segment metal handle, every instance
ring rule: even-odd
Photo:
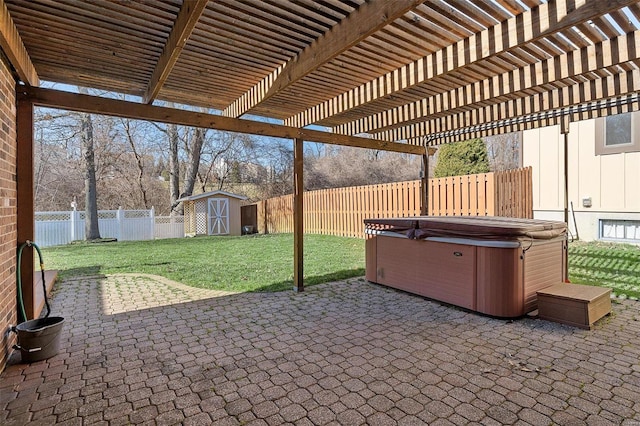
[[[35,348],[27,349],[22,348],[21,346],[16,344],[17,345],[13,345],[13,349],[14,349],[29,353],[37,352],[42,350],[42,348],[40,347]]]

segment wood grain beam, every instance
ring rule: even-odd
[[[239,117],[259,104],[276,95],[340,54],[399,18],[425,0],[372,0],[363,4],[338,24],[310,44],[295,57],[276,69],[266,77],[233,102],[223,111],[223,115],[231,117]]]
[[[548,36],[636,2],[636,0],[589,1],[584,0],[558,0],[550,1],[455,43],[373,80],[289,118],[283,122],[287,125],[303,127],[330,117],[390,96],[420,84],[426,83],[436,77],[446,76],[453,71],[460,71],[482,63],[491,58]]]
[[[28,101],[18,99],[16,110],[16,134],[17,138],[16,165],[17,213],[17,239],[18,247],[27,241],[35,241],[34,174],[34,105]],[[36,299],[34,292],[34,253],[32,247],[25,247],[22,254],[21,265],[16,266],[21,270],[22,295],[26,316],[25,320],[34,319]]]
[[[589,80],[570,86],[535,94],[525,98],[519,98],[492,105],[455,113],[408,126],[379,133],[376,137],[393,140],[410,140],[414,143],[422,144],[425,137],[429,140],[429,146],[497,134],[506,133],[559,124],[564,116],[568,116],[571,121],[577,121],[637,110],[640,104],[640,70],[636,65],[634,69],[594,80]],[[623,99],[626,103],[617,106],[612,100]]]
[[[294,222],[294,275],[293,279],[294,291],[301,292],[304,290],[304,252],[303,248],[304,230],[304,188],[303,165],[304,161],[303,154],[303,147],[304,141],[301,139],[294,139],[294,194],[293,198],[294,206],[293,216]]]
[[[333,128],[333,132],[342,134],[375,133],[405,126],[450,114],[458,109],[502,102],[505,97],[526,97],[538,86],[551,83],[572,84],[574,78],[594,71],[601,70],[623,63],[640,59],[640,30],[629,34],[608,40],[505,73],[408,104],[398,107]]]
[[[20,79],[26,84],[33,86],[39,86],[40,83],[38,75],[34,66],[8,10],[4,0],[0,0],[0,46],[15,69]]]
[[[24,99],[40,106],[121,117],[227,131],[255,135],[291,139],[301,139],[306,141],[373,149],[419,155],[424,154],[424,148],[412,145],[345,135],[341,135],[314,130],[291,127],[249,120],[239,119],[204,113],[163,107],[100,97],[72,93],[55,90],[31,87],[19,87],[17,91],[18,99]]]
[[[143,99],[143,103],[152,103],[157,96],[172,70],[197,23],[200,17],[206,8],[209,0],[188,0],[183,2],[172,29],[167,40],[162,53],[159,58],[148,84]]]

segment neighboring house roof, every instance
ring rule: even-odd
[[[248,197],[241,195],[235,194],[225,191],[220,190],[216,190],[195,195],[183,197],[175,201],[179,202],[192,201],[199,199],[206,198],[220,195],[228,197],[235,198],[242,200],[246,200]]]

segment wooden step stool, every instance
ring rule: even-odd
[[[546,288],[537,292],[539,318],[551,321],[567,324],[586,329],[592,329],[595,322],[611,312],[611,302],[610,297],[611,289],[607,288],[584,285],[560,283]]]

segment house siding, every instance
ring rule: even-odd
[[[603,219],[624,220],[640,220],[640,198],[637,194],[640,183],[640,152],[600,155],[595,154],[595,120],[585,120],[570,124],[568,153],[569,163],[569,201],[573,203],[575,221],[570,217],[569,230],[575,234],[576,225],[581,240],[591,241],[599,238],[599,221]],[[558,125],[523,132],[523,166],[533,166],[533,201],[535,218],[563,220],[564,192],[564,173],[563,169],[564,141]],[[591,198],[591,207],[583,207],[584,198]]]
[[[7,64],[4,60],[0,60],[0,328],[2,344],[0,351],[0,372],[4,369],[13,344],[15,339],[13,334],[8,332],[9,325],[16,324],[17,319],[16,304],[16,256],[17,234],[17,199],[16,176],[16,151],[17,147],[16,134],[15,81]]]

